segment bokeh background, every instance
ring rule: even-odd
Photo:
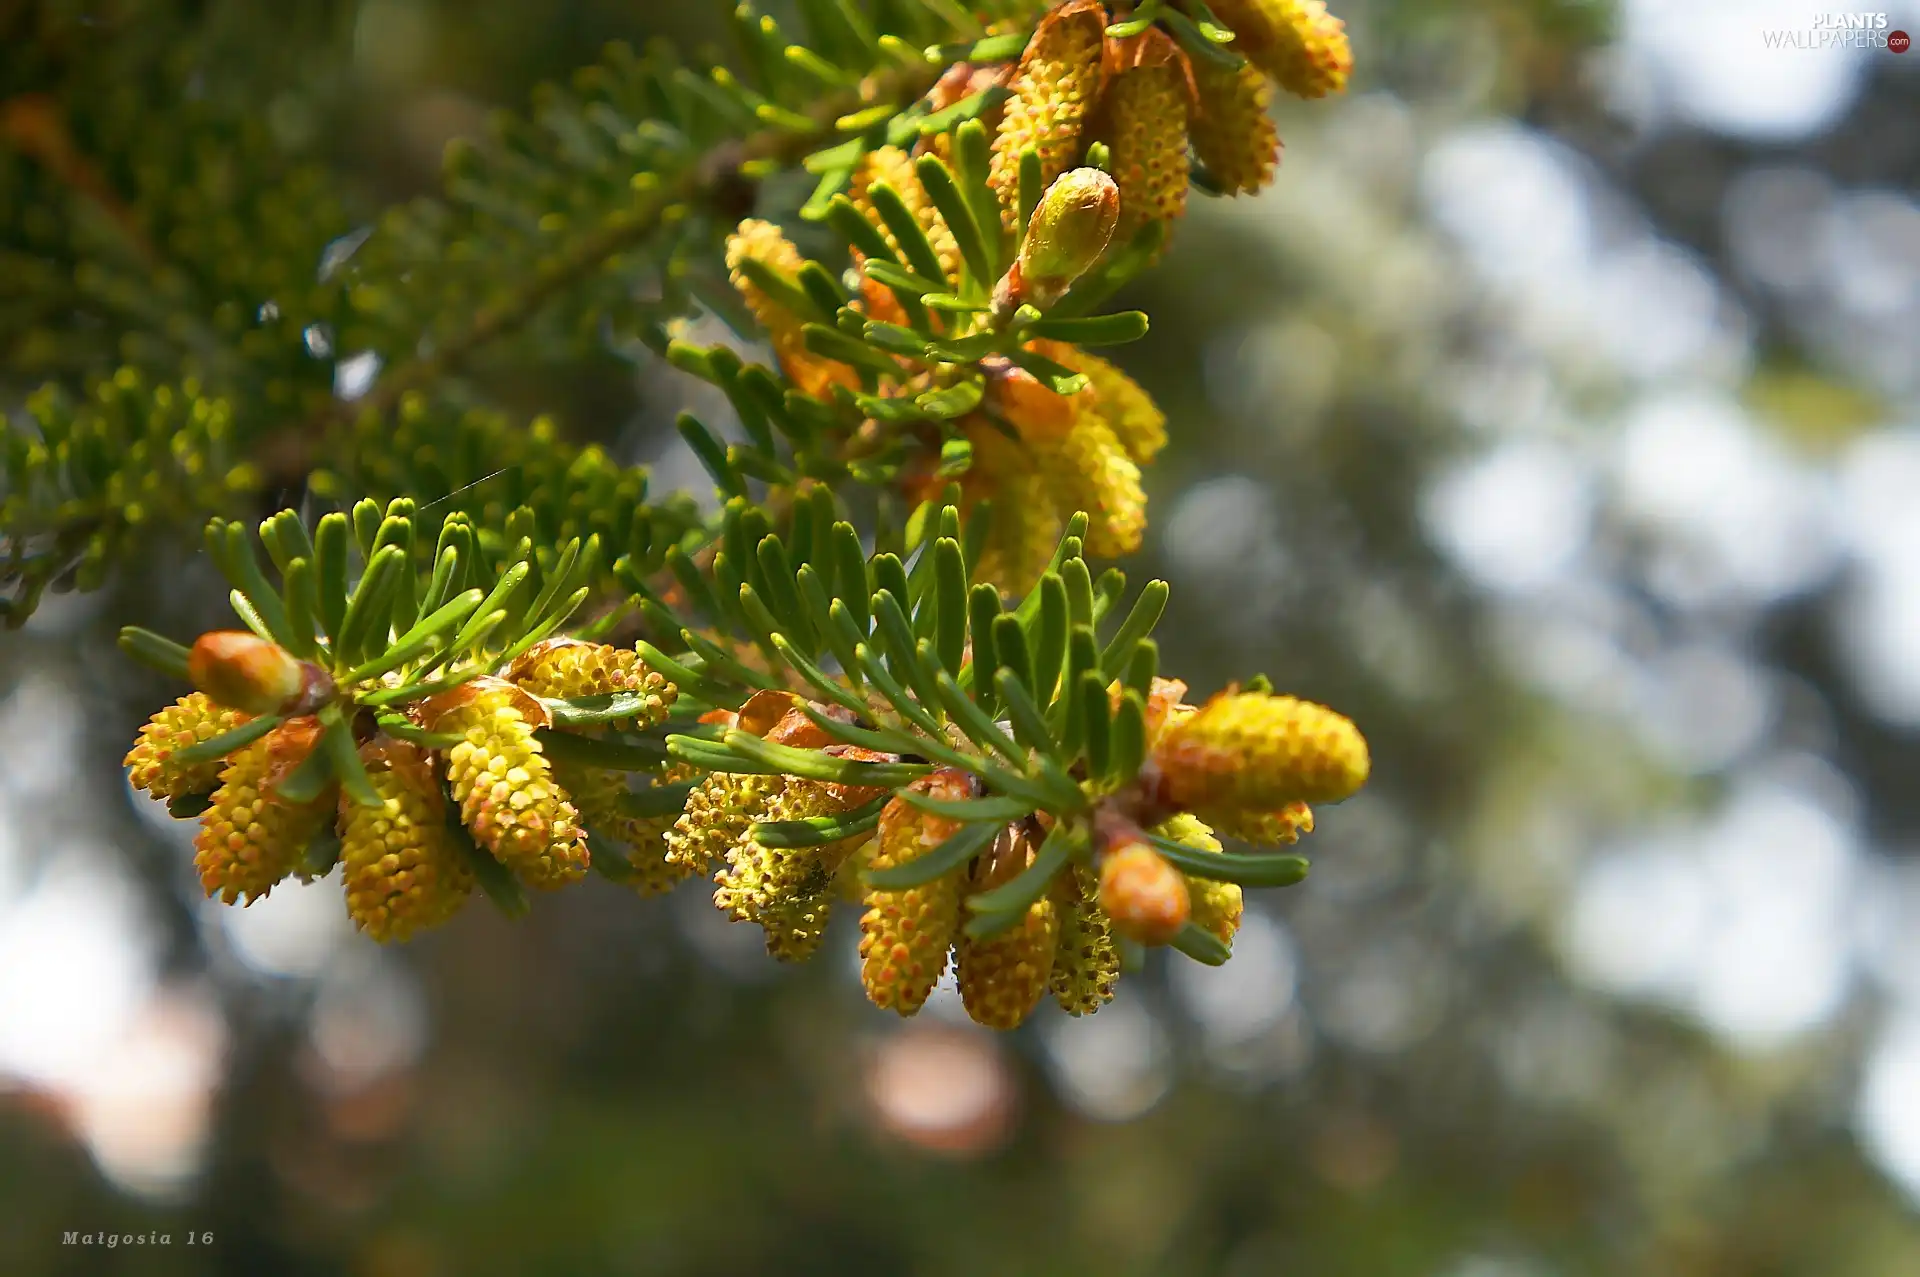
[[[1162,660],[1203,694],[1250,672],[1353,713],[1374,744],[1374,782],[1320,820],[1307,884],[1257,894],[1227,968],[1157,960],[1097,1017],[1072,1022],[1050,1007],[1012,1037],[972,1029],[949,992],[906,1024],[862,1002],[849,913],[821,961],[786,971],[712,911],[698,885],[647,903],[595,880],[512,924],[477,906],[440,934],[390,952],[351,933],[331,882],[229,910],[196,899],[186,826],[126,788],[117,760],[164,690],[115,655],[112,632],[130,618],[187,632],[221,614],[208,572],[178,561],[89,597],[56,597],[0,655],[0,1272],[456,1275],[543,1273],[1529,1277],[1587,1274],[1879,1276],[1920,1272],[1920,119],[1920,53],[1768,46],[1768,33],[1809,29],[1813,0],[1341,0],[1360,66],[1345,99],[1283,106],[1279,184],[1254,200],[1198,201],[1165,266],[1133,290],[1155,332],[1123,357],[1173,417],[1141,570],[1175,583]],[[371,1],[147,6],[202,36],[207,82],[252,96],[281,146],[331,163],[365,214],[433,187],[443,144],[621,40],[718,38],[718,3]],[[658,486],[704,484],[668,427],[697,389],[663,367],[611,352],[576,364],[505,363],[497,390],[658,470]],[[106,1250],[61,1245],[64,1231],[173,1234],[173,1246]],[[1875,0],[1895,28],[1920,31],[1916,0]]]

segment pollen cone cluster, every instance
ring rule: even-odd
[[[1154,758],[1161,772],[1161,794],[1167,805],[1205,817],[1214,814],[1235,822],[1291,809],[1291,805],[1341,801],[1356,792],[1369,776],[1370,760],[1366,742],[1351,720],[1320,705],[1290,697],[1256,693],[1226,693],[1215,697],[1197,711],[1169,722],[1154,743]]]
[[[1120,957],[1112,922],[1098,902],[1098,874],[1083,865],[1055,880],[1055,906],[1061,923],[1049,984],[1055,999],[1066,1013],[1076,1016],[1092,1014],[1114,998],[1121,972]]]
[[[203,692],[192,692],[154,715],[140,730],[137,742],[124,760],[132,786],[165,800],[208,794],[219,784],[224,764],[218,758],[198,763],[180,763],[174,756],[184,749],[208,741],[247,722],[249,715],[219,705]]]
[[[925,884],[897,890],[869,890],[859,949],[862,985],[874,1005],[909,1017],[923,1006],[946,970],[949,953],[960,924],[962,884],[957,873],[951,871]],[[935,849],[960,828],[957,823],[921,811],[897,797],[884,808],[869,870],[881,870],[909,864]],[[956,771],[940,771],[913,783],[914,791],[945,800],[961,800],[971,796],[968,777]]]
[[[1172,37],[1156,26],[1134,40],[1121,42],[1114,59],[1123,66],[1110,82],[1093,135],[1109,146],[1111,171],[1120,188],[1121,214],[1117,237],[1121,244],[1129,243],[1145,223],[1155,221],[1172,226],[1185,212],[1189,179],[1188,161],[1192,82],[1188,60]]]
[[[1273,98],[1273,84],[1267,75],[1250,63],[1224,67],[1208,60],[1195,60],[1194,79],[1199,107],[1191,122],[1190,136],[1194,157],[1205,167],[1216,188],[1228,196],[1256,192],[1272,182],[1282,149],[1277,129],[1269,113]]]
[[[881,232],[890,249],[899,257],[902,252],[900,243],[873,204],[871,196],[874,186],[883,183],[892,188],[923,229],[941,264],[946,283],[958,283],[961,271],[961,256],[952,232],[926,192],[915,169],[913,157],[900,148],[887,146],[869,153],[855,174],[850,195],[853,202]]]
[[[726,247],[726,261],[731,281],[768,334],[780,367],[797,389],[815,398],[829,398],[835,385],[851,390],[859,388],[859,378],[845,365],[818,357],[807,349],[803,332],[804,320],[760,285],[742,263],[753,262],[797,289],[796,276],[805,262],[797,248],[774,223],[748,218],[729,236]]]
[[[1244,910],[1243,890],[1238,884],[1185,875],[1190,901],[1190,921],[1229,946],[1238,930]],[[1206,824],[1190,814],[1182,814],[1164,823],[1153,831],[1158,836],[1197,850],[1218,853],[1224,848]]]
[[[1306,802],[1293,801],[1275,811],[1251,812],[1231,810],[1221,812],[1215,827],[1220,832],[1241,840],[1263,846],[1277,847],[1297,843],[1302,834],[1311,833],[1314,827],[1313,812]]]
[[[531,695],[503,680],[483,678],[464,684],[430,715],[429,729],[462,738],[445,753],[446,773],[464,823],[482,847],[530,887],[550,890],[578,880],[588,870],[589,854],[575,807],[553,778],[551,766],[536,738],[539,710]]]
[[[1105,80],[1102,57],[1109,16],[1100,0],[1068,0],[1041,20],[1015,69],[995,140],[990,178],[1009,226],[1017,219],[1019,173],[1022,153],[1030,149],[1038,154],[1044,186],[1075,164],[1084,150],[1083,132],[1100,99]]]
[[[1295,96],[1311,99],[1343,92],[1352,68],[1352,52],[1341,20],[1328,13],[1324,0],[1220,0],[1211,6],[1218,17],[1236,32],[1233,48]]]
[[[605,854],[615,859],[624,858],[629,871],[624,880],[642,896],[663,894],[692,875],[692,870],[666,860],[665,836],[679,816],[677,812],[665,815],[642,815],[631,809],[634,796],[624,773],[555,760],[553,770],[554,779],[573,802],[585,831],[590,854],[596,858]],[[612,842],[612,847],[602,848],[602,839]]]
[[[659,723],[674,703],[678,690],[628,650],[573,640],[551,640],[531,648],[497,677],[478,674],[448,692],[404,706],[407,724],[384,725],[330,683],[325,673],[260,640],[221,634],[195,645],[203,666],[292,667],[300,705],[318,706],[207,762],[179,756],[253,721],[198,691],[153,715],[124,760],[132,785],[174,802],[193,801],[201,810],[194,863],[206,893],[231,903],[256,900],[288,876],[310,880],[341,864],[348,914],[373,940],[402,941],[451,917],[471,893],[489,856],[525,886],[544,889],[579,880],[590,864],[584,811],[615,865],[624,855],[632,872],[621,876],[642,891],[664,890],[687,873],[667,860],[663,837],[673,818],[639,814],[629,797],[626,773],[583,765],[575,748],[563,763],[548,758],[540,732],[590,739]],[[607,709],[629,711],[605,726],[554,729],[550,701],[569,700],[586,710],[608,695]],[[366,785],[341,783],[337,750],[345,742],[357,759]],[[201,671],[204,681],[221,689],[232,681]],[[328,737],[322,722],[333,713],[334,731],[347,737]],[[234,684],[250,694],[257,679]]]
[[[1011,1030],[1025,1021],[1049,989],[1060,937],[1059,911],[1054,900],[1045,896],[1033,903],[1014,926],[993,936],[977,939],[961,933],[955,944],[956,978],[965,1009],[974,1021],[989,1028]],[[1028,867],[1036,850],[1024,830],[1011,829],[1003,833],[995,849],[978,864],[969,887],[971,892],[987,891],[1003,885]]]
[[[634,712],[603,727],[581,728],[578,735],[603,739],[611,728],[640,729],[662,722],[677,698],[677,689],[661,675],[647,667],[635,651],[571,639],[551,639],[536,645],[513,663],[506,677],[521,689],[543,699],[570,699],[606,696],[622,696],[634,703]],[[687,869],[667,862],[663,837],[678,815],[642,815],[633,810],[633,795],[624,773],[557,759],[551,765],[554,780],[571,801],[584,831],[590,856],[605,853],[611,859],[624,857],[631,872],[624,879],[641,895],[662,894],[690,875]],[[615,845],[603,849],[602,839]]]
[[[382,806],[370,809],[343,797],[338,804],[347,909],[354,922],[375,941],[405,941],[419,930],[445,922],[464,904],[476,885],[473,872],[459,848],[449,822],[446,802],[426,751],[408,743],[381,738],[362,746],[361,757]]]
[[[1108,27],[1131,16],[1126,7],[1089,0],[1069,0],[1044,17],[1006,81],[1010,96],[1001,111],[994,144],[992,178],[1005,211],[1015,210],[1021,155],[1032,149],[1048,182],[1083,160],[1090,142],[1106,142],[1121,193],[1122,223],[1116,244],[1125,244],[1146,223],[1172,224],[1184,213],[1190,152],[1208,170],[1212,186],[1228,195],[1257,191],[1271,180],[1279,158],[1280,142],[1267,113],[1274,83],[1299,97],[1316,98],[1343,91],[1353,61],[1343,24],[1318,0],[1219,0],[1211,14],[1235,33],[1224,58],[1215,50],[1195,54],[1158,23],[1132,35],[1108,35]]]
[[[1139,550],[1146,524],[1146,501],[1140,470],[1164,442],[1164,420],[1143,390],[1118,369],[1061,343],[1041,342],[1040,353],[1088,376],[1091,384],[1072,395],[1061,396],[1019,368],[1004,368],[990,385],[986,412],[968,431],[974,446],[974,466],[961,481],[965,498],[994,502],[988,557],[979,574],[1009,589],[1025,589],[1045,566],[1067,517],[1079,510],[1090,515],[1085,549],[1097,557],[1121,557]],[[1125,438],[1114,423],[1124,423]]]
[[[828,925],[838,869],[862,839],[859,835],[820,846],[787,848],[766,846],[756,839],[750,827],[741,833],[726,853],[726,864],[718,876],[714,904],[735,921],[755,922],[763,928],[769,954],[783,961],[802,961],[816,952]],[[841,815],[880,796],[878,792],[791,778],[768,801],[760,819],[769,822],[796,821]]]
[[[660,674],[648,668],[635,651],[571,639],[551,639],[538,644],[516,660],[506,674],[507,679],[539,698],[568,699],[621,694],[635,699],[635,711],[613,725],[640,729],[664,720],[677,698],[677,689]]]
[[[309,755],[321,731],[313,718],[292,719],[259,740],[226,757],[195,843],[195,866],[206,894],[230,904],[238,901],[250,904],[295,870],[312,841],[326,828],[334,809],[334,793],[330,790],[311,802],[296,804],[280,800],[273,788]]]
[[[785,777],[714,772],[703,776],[690,791],[682,813],[665,836],[665,861],[692,874],[706,874],[723,861],[736,842],[747,833],[751,823],[763,819],[769,803],[784,787]]]

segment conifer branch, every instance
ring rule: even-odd
[[[334,402],[296,429],[299,435],[317,439],[326,426],[351,413],[389,411],[409,392],[420,390],[459,370],[471,356],[527,323],[549,302],[604,267],[610,260],[641,245],[692,209],[722,210],[740,204],[745,171],[760,164],[786,169],[836,136],[835,122],[855,109],[889,103],[902,104],[927,92],[944,68],[936,63],[923,63],[882,72],[861,89],[833,93],[804,112],[810,128],[774,127],[720,143],[688,164],[671,184],[653,189],[636,209],[624,211],[571,246],[560,260],[517,285],[504,300],[483,310],[466,326],[437,349],[387,371],[364,398],[350,403]]]
[[[1148,317],[1098,308],[1161,254],[1185,210],[1196,159],[1211,190],[1252,192],[1272,178],[1279,143],[1264,109],[1274,84],[1313,98],[1345,85],[1345,32],[1317,0],[975,0],[802,0],[811,46],[741,5],[742,67],[706,73],[620,49],[478,145],[450,150],[444,199],[394,211],[360,236],[328,235],[317,281],[302,258],[329,218],[288,202],[305,177],[277,170],[213,236],[191,197],[128,210],[181,260],[115,285],[131,333],[145,308],[180,310],[147,358],[178,381],[94,368],[83,395],[37,394],[30,429],[8,431],[0,504],[16,622],[49,583],[95,584],[150,531],[221,511],[268,483],[299,484],[341,507],[314,520],[283,509],[252,528],[215,516],[204,540],[241,626],[181,643],[132,627],[125,653],[196,689],[150,719],[126,760],[132,782],[201,824],[194,863],[205,892],[233,904],[340,869],[349,916],[376,940],[404,940],[483,895],[509,913],[592,872],[646,894],[712,873],[716,907],[763,930],[769,953],[795,961],[817,950],[835,896],[863,899],[862,982],[876,1005],[914,1014],[952,960],[968,1014],[986,1026],[1015,1028],[1049,989],[1071,1014],[1088,1014],[1112,996],[1122,941],[1225,962],[1248,888],[1299,882],[1303,857],[1225,852],[1215,832],[1269,848],[1290,846],[1369,775],[1366,739],[1345,716],[1254,683],[1192,706],[1152,640],[1168,588],[1154,581],[1131,602],[1115,559],[1139,547],[1147,514],[1141,471],[1166,443],[1168,423],[1142,387],[1088,350],[1141,339]],[[728,441],[689,414],[678,428],[726,501],[712,517],[540,419],[523,429],[458,380],[506,339],[576,341],[586,327],[640,338],[726,395],[744,437]],[[82,198],[113,199],[40,100],[12,101],[0,125]],[[802,169],[817,181],[799,213],[838,241],[814,261],[754,208],[762,178]],[[672,321],[702,306],[768,343],[771,364],[677,339]],[[381,364],[365,394],[336,396],[334,360],[367,355]],[[236,261],[222,241],[252,233],[262,251]],[[659,277],[658,301],[635,297],[639,270]],[[618,625],[649,636],[629,647],[602,642]],[[870,546],[850,511],[877,506]]]

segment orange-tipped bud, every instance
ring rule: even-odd
[[[1185,877],[1147,843],[1136,840],[1120,842],[1106,851],[1100,860],[1098,901],[1118,933],[1146,946],[1169,944],[1191,917],[1191,901]]]
[[[278,645],[245,631],[216,631],[201,635],[188,654],[189,680],[218,704],[253,716],[283,712],[299,701],[309,681],[303,663]]]
[[[1153,753],[1162,773],[1161,798],[1171,806],[1205,815],[1217,812],[1274,812],[1294,802],[1336,802],[1349,797],[1365,783],[1371,766],[1366,741],[1352,721],[1325,707],[1291,697],[1254,693],[1226,693],[1215,697],[1194,714],[1167,725]]]
[[[908,1016],[918,1013],[944,972],[961,916],[959,873],[954,872],[914,888],[868,891],[860,947],[862,985],[874,1005]],[[958,823],[925,813],[895,797],[884,809],[870,869],[882,869],[907,864],[934,850],[959,828]],[[957,771],[943,770],[914,782],[914,789],[946,800],[970,797],[968,777]]]
[[[1063,174],[1050,185],[1032,215],[1014,267],[1001,287],[1007,296],[1001,300],[1006,309],[1026,301],[1043,309],[1059,299],[1069,287],[1097,263],[1110,244],[1121,215],[1120,189],[1112,177],[1096,168],[1078,168]]]
[[[173,760],[176,753],[248,722],[248,714],[218,705],[206,693],[194,692],[178,699],[175,704],[159,711],[141,728],[137,742],[123,760],[133,786],[165,800],[211,792],[218,783],[225,762],[220,759],[185,766]]]

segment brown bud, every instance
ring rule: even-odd
[[[763,690],[754,693],[742,707],[733,725],[755,736],[766,738],[795,708],[799,699],[791,693],[771,690]]]

